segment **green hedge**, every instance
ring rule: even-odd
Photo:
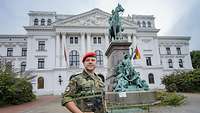
[[[174,92],[172,91],[183,92],[200,92],[200,69],[198,69],[188,72],[177,72],[170,75],[165,76],[162,78],[162,82],[165,86],[167,90],[167,91]]]
[[[184,95],[178,94],[174,92],[170,93],[171,92],[157,92],[157,99],[160,100],[162,105],[171,105],[175,106],[180,105],[184,103],[186,98]]]
[[[21,78],[15,78],[15,77],[14,73],[7,71],[8,70],[2,71],[1,69],[0,74],[0,105],[15,104],[19,104],[31,101],[36,98],[32,91],[32,87],[31,83],[26,80],[27,79]]]

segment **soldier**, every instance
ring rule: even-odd
[[[66,107],[67,109],[73,113],[104,113],[103,104],[103,100],[102,95],[103,97],[103,92],[104,84],[99,76],[94,73],[94,71],[96,67],[96,53],[94,52],[90,52],[86,53],[82,60],[83,63],[85,68],[82,73],[77,74],[70,77],[69,83],[63,95],[62,101],[62,105]]]

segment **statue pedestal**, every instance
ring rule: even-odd
[[[124,54],[129,54],[129,48],[132,43],[130,42],[125,41],[127,40],[116,40],[115,42],[115,40],[111,42],[105,54],[107,56],[108,60],[108,75],[106,79],[106,81],[108,86],[107,90],[108,88],[108,91],[112,91],[114,77],[113,75],[115,74],[114,70],[117,65],[121,62],[124,56]]]
[[[109,106],[116,106],[118,105],[119,106],[127,105],[125,106],[132,105],[146,105],[154,103],[157,101],[156,98],[156,92],[154,91],[127,91],[125,92],[106,92],[105,95],[106,102],[109,108]]]

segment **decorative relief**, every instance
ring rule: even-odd
[[[109,24],[107,24],[108,22],[108,17],[107,17],[103,15],[97,14],[99,13],[93,13],[95,14],[91,14],[91,15],[76,19],[73,20],[69,22],[64,23],[64,25],[75,26],[104,26]]]
[[[61,25],[66,26],[109,26],[108,20],[109,18],[109,16],[96,12],[94,13],[93,13],[89,15],[84,16],[75,18],[75,19],[67,21],[61,24]],[[126,27],[134,27],[130,25],[125,22],[122,21],[123,26]]]

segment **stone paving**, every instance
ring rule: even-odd
[[[60,96],[40,96],[36,101],[20,105],[12,106],[11,106],[0,108],[0,113],[70,113],[67,109],[61,106],[60,99],[61,101]],[[200,113],[200,94],[191,94],[188,93],[183,95],[187,96],[187,102],[183,105],[175,107],[169,106],[162,107],[158,106],[150,108],[150,112],[148,113]]]

